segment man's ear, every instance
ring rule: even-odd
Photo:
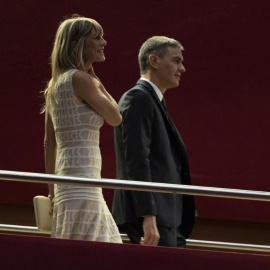
[[[150,66],[155,69],[157,69],[159,60],[158,56],[154,55],[155,54],[150,54],[149,57],[149,66]]]

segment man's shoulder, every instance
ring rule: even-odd
[[[124,93],[122,97],[131,96],[143,97],[148,96],[150,97],[151,95],[152,90],[151,85],[144,81],[140,80],[135,84],[137,85],[134,86],[126,92]]]
[[[137,84],[136,85],[123,94],[118,104],[120,108],[121,111],[130,109],[131,107],[134,108],[139,108],[146,109],[146,108],[150,109],[153,105],[154,102],[153,99],[151,92]]]
[[[148,81],[143,80],[139,79],[141,80],[138,80],[135,86],[130,89],[130,90],[137,89],[142,90],[144,92],[148,94],[152,92],[154,90],[150,83],[146,82]]]
[[[140,87],[134,86],[134,87],[130,89],[121,96],[120,102],[126,101],[130,101],[141,100],[151,100],[151,93],[145,89],[141,89]]]

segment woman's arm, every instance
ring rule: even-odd
[[[55,172],[56,151],[57,146],[55,136],[55,134],[51,117],[48,112],[49,111],[46,111],[45,116],[45,130],[44,145],[45,165],[45,170],[47,174],[54,174]],[[52,200],[54,197],[54,191],[53,184],[49,184],[49,193],[48,197]]]
[[[102,116],[107,123],[112,126],[117,126],[121,123],[122,119],[117,103],[115,101],[103,87],[100,89],[94,82],[90,75],[85,72],[81,71],[76,71],[73,76],[73,86],[75,94],[89,104],[98,114]]]
[[[96,80],[97,83],[101,85],[101,88],[100,89],[102,92],[113,104],[115,106],[118,108],[118,104],[117,103],[111,95],[110,95],[102,84],[100,80],[96,75],[92,67],[88,72],[89,75]]]
[[[111,101],[114,106],[118,108],[118,104],[117,103],[113,98],[107,91],[103,86],[101,89],[100,89],[107,98]]]

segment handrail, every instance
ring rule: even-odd
[[[24,226],[18,225],[4,224],[0,224],[0,231],[9,232],[23,233],[40,234],[49,235],[49,233],[41,231],[39,231],[38,227],[34,226]]]
[[[255,252],[253,251],[260,252],[265,252],[269,253],[270,251],[270,246],[266,245],[261,245],[247,244],[237,243],[225,242],[211,241],[199,240],[187,239],[186,242],[187,242],[187,246],[194,247],[212,248],[216,248],[224,250],[233,250],[250,251]]]
[[[197,240],[193,239],[186,239],[188,249],[189,248],[206,248],[228,250],[254,251],[258,252],[269,253],[270,253],[270,246],[264,245],[245,244],[239,243],[213,241]],[[37,227],[31,226],[24,226],[14,225],[0,224],[0,231],[6,232],[27,233],[36,234],[45,236],[49,236],[51,234],[47,232],[43,232],[39,231]],[[129,237],[125,234],[120,234],[121,237],[124,242],[129,242]]]
[[[270,192],[246,190],[234,189],[211,187],[195,186],[175,184],[156,183],[139,181],[108,179],[100,178],[102,179],[80,177],[76,177],[55,175],[36,173],[20,172],[0,170],[0,180],[13,181],[43,183],[53,183],[71,185],[76,185],[100,187],[107,188],[116,189],[146,191],[183,194],[202,196],[217,197],[251,200],[266,201],[270,201]]]
[[[264,201],[270,201],[270,192],[221,188],[183,185],[158,183],[152,183],[140,181],[121,180],[111,179],[102,179],[78,177],[64,176],[45,174],[37,173],[21,172],[0,170],[0,180],[9,181],[31,182],[40,183],[53,183],[71,185],[91,186],[115,189],[152,191],[155,192],[172,193],[193,195],[215,197]],[[266,252],[270,253],[270,246],[235,243],[210,241],[187,239],[187,247],[206,247],[210,248],[249,251]],[[47,235],[47,233],[38,231],[37,227],[0,224],[0,231],[32,233]],[[123,234],[121,236],[124,241],[128,241],[127,235]]]

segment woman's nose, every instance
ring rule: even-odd
[[[106,40],[103,38],[102,37],[101,42],[102,46],[106,46],[107,44]]]

